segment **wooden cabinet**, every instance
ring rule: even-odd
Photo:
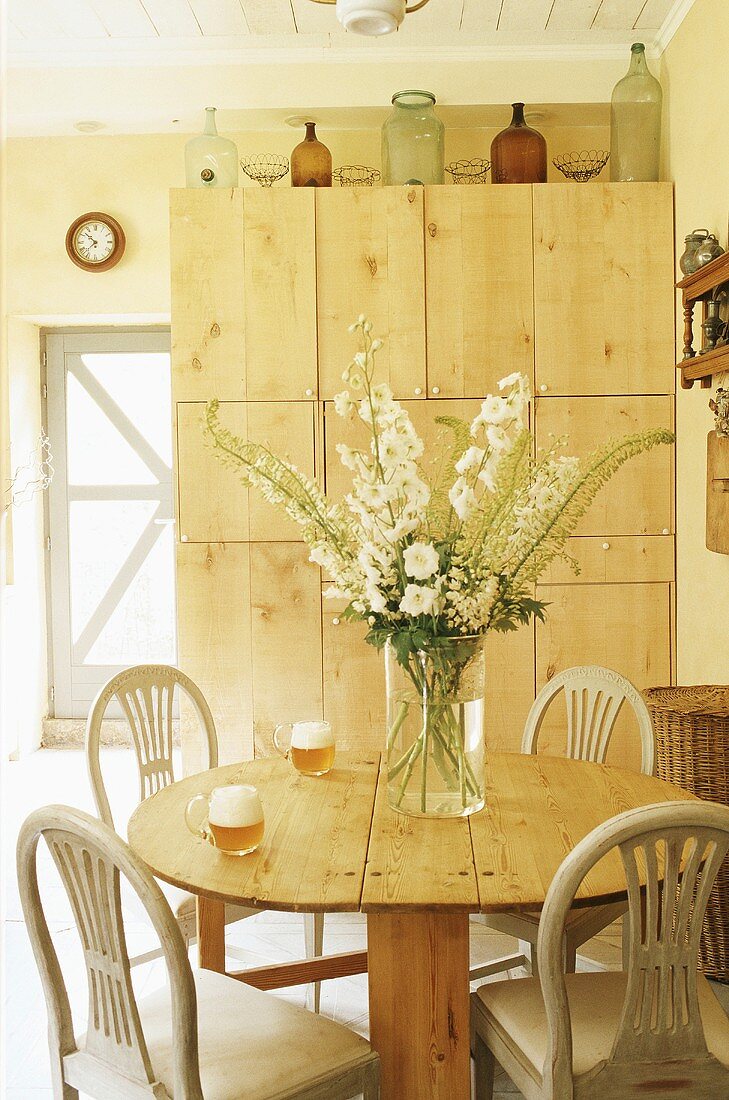
[[[673,486],[674,464],[673,448],[662,445],[629,461],[601,491],[576,530],[579,535],[667,534],[673,530]],[[568,438],[567,453],[582,457],[609,440],[653,428],[673,429],[673,398],[667,396],[568,398],[540,398],[536,401],[535,420],[537,445],[546,448],[552,441],[551,436]]]
[[[246,398],[243,225],[243,192],[239,190],[178,189],[171,191],[171,289],[172,323],[171,332],[173,391],[175,401],[206,401],[215,396],[221,400],[240,400]]]
[[[357,346],[347,334],[347,328],[363,311],[372,320],[376,334],[386,339],[377,359],[379,381],[388,381],[398,398],[426,396],[423,210],[423,189],[419,187],[369,189],[316,189],[316,236],[319,368],[319,396],[327,400],[343,389],[342,374]]]
[[[498,187],[428,187],[425,192],[425,233],[428,396],[482,398],[489,392],[496,392],[498,380],[517,369],[533,380],[533,280],[531,214],[531,191],[529,187],[507,185]]]
[[[674,372],[667,369],[674,359],[673,236],[672,184],[665,183],[612,183],[587,187],[578,184],[536,185],[533,189],[536,393],[585,395],[614,394],[657,394],[674,392]]]
[[[244,209],[245,295],[245,334],[247,377],[247,395],[250,400],[311,400],[317,397],[316,281],[314,188],[246,189]]]
[[[369,627],[364,623],[347,622],[340,617],[346,606],[345,600],[322,599],[322,644],[324,716],[331,724],[339,745],[346,748],[381,750],[385,739],[386,705],[384,665],[384,655],[363,641]]]
[[[530,624],[513,632],[503,633],[492,633],[487,637],[486,650],[485,741],[487,751],[520,752],[525,720],[535,697],[534,640],[534,625]]]
[[[186,542],[300,541],[300,529],[285,514],[265,500],[259,492],[243,487],[237,470],[223,465],[203,434],[204,405],[200,403],[179,403],[177,409],[177,452],[179,529]],[[220,423],[243,438],[263,444],[293,463],[308,477],[314,478],[314,451],[315,405],[311,402],[228,402],[220,404]]]

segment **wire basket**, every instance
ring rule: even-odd
[[[597,150],[582,151],[578,152],[569,152],[553,158],[553,165],[568,179],[580,182],[586,182],[600,174],[607,162],[610,155],[609,151]]]
[[[260,154],[253,156],[243,157],[240,162],[243,171],[253,180],[265,187],[270,187],[276,182],[284,177],[289,171],[289,160],[284,156],[273,154]]]
[[[452,177],[455,184],[481,184],[486,182],[486,177],[490,168],[490,161],[480,158],[468,160],[460,160],[452,162],[446,166],[446,170]]]
[[[360,165],[346,165],[334,170],[332,174],[334,179],[343,187],[349,187],[362,186],[371,187],[381,179],[381,172],[377,169]]]
[[[695,686],[652,688],[642,692],[652,718],[656,741],[658,777],[679,786],[703,799],[729,805],[729,686],[703,685]],[[729,982],[729,860],[725,862],[720,870],[709,900],[701,938],[699,965],[707,976],[723,982]]]

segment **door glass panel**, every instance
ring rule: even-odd
[[[67,379],[67,472],[69,485],[93,485],[154,484],[155,476],[131,445],[74,375],[69,372]]]

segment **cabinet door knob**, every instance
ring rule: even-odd
[[[186,543],[189,541],[189,537],[185,534],[180,535],[180,541],[184,543]]]
[[[669,528],[663,528],[662,530],[662,534],[664,535],[668,535],[671,533],[670,532]]]
[[[603,542],[602,545],[603,550],[609,550],[610,548],[610,543],[608,542]]]
[[[335,616],[332,620],[332,625],[337,626],[340,624],[340,618]]]
[[[414,390],[414,394],[419,397],[422,393],[422,389],[421,387],[417,387]]]
[[[540,392],[545,393],[548,391],[548,385],[543,383],[539,387]]]
[[[315,394],[314,393],[313,389],[309,388],[307,388],[305,392],[305,396],[310,397],[311,397]]]
[[[438,395],[440,392],[440,387],[436,386],[434,386],[431,391],[433,395]]]

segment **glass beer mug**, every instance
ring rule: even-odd
[[[230,785],[214,789],[210,795],[199,794],[191,799],[185,810],[186,824],[193,834],[207,841],[224,854],[242,856],[255,851],[261,843],[264,833],[264,815],[259,793],[253,785]]]
[[[335,751],[335,743],[330,724],[324,721],[305,721],[278,725],[275,729],[273,737],[274,745],[283,756],[290,759],[293,765],[301,774],[309,776],[321,776],[330,771],[334,763]]]

